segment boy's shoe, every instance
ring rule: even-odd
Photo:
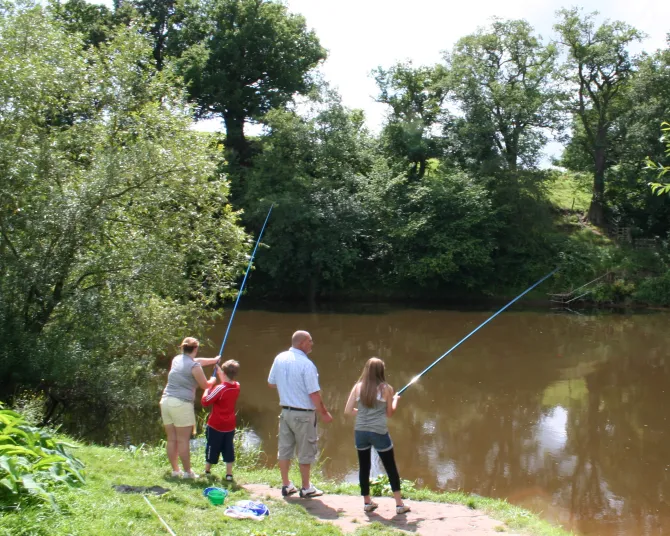
[[[231,482],[233,481],[233,477],[232,474],[228,474],[225,476],[225,480],[229,482]]]
[[[368,512],[373,512],[378,506],[378,504],[373,501],[369,502],[371,503],[365,503],[364,506],[364,511],[370,513]]]
[[[187,479],[195,479],[199,478],[199,475],[195,474],[191,469],[191,471],[183,473],[182,478]]]
[[[406,513],[412,510],[411,509],[410,507],[403,504],[403,505],[396,506],[396,513],[397,515]]]
[[[289,496],[298,492],[298,490],[292,482],[289,482],[289,484],[285,486],[282,486],[282,496],[285,497]]]
[[[306,488],[301,488],[300,493],[300,497],[303,498],[309,498],[323,495],[323,491],[317,489],[311,482],[309,488],[305,489]]]

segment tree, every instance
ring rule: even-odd
[[[193,100],[197,103],[197,116],[201,118],[219,116],[224,120],[226,131],[226,145],[231,160],[248,166],[250,157],[248,144],[244,134],[245,120],[259,121],[272,109],[283,107],[297,94],[306,94],[312,85],[307,73],[325,59],[326,54],[314,32],[307,30],[303,17],[288,12],[284,4],[270,0],[211,0],[203,4],[200,18],[191,15],[184,22],[184,31],[191,31],[191,36],[199,34],[200,40],[183,53],[179,63]]]
[[[375,79],[380,90],[377,101],[389,105],[391,109],[382,133],[383,146],[392,158],[400,158],[411,165],[410,177],[420,181],[425,174],[428,160],[441,156],[441,139],[435,135],[434,129],[443,115],[442,104],[446,94],[446,87],[439,82],[444,75],[442,68],[419,67],[415,69],[410,62],[405,64],[399,63],[387,70],[379,68],[375,71]]]
[[[273,224],[265,231],[264,242],[271,248],[256,260],[259,272],[254,284],[269,293],[306,298],[312,305],[318,296],[342,289],[351,283],[364,252],[367,221],[359,196],[359,185],[370,168],[371,140],[365,128],[362,112],[345,109],[335,93],[326,91],[322,103],[312,103],[312,110],[303,117],[290,111],[274,110],[267,114],[264,120],[269,132],[262,142],[263,150],[254,160],[254,165],[248,177],[244,206],[248,218],[259,224],[271,199],[274,203]]]
[[[646,161],[647,169],[649,169],[657,172],[658,179],[660,182],[669,171],[670,173],[670,166],[664,166],[663,164],[654,162],[649,156]],[[656,195],[670,194],[670,183],[652,182],[648,184]],[[670,155],[670,123],[666,122],[662,123],[663,139],[666,145],[666,155]]]
[[[232,293],[231,283],[244,261],[247,241],[227,200],[228,187],[224,178],[215,174],[216,154],[209,139],[190,130],[191,120],[179,88],[172,87],[153,67],[147,43],[131,30],[119,30],[111,40],[86,49],[79,35],[66,34],[41,7],[18,7],[0,17],[0,135],[0,396],[6,396],[18,387],[45,390],[52,399],[70,407],[81,403],[98,421],[126,408],[154,402],[148,387],[153,363],[169,341],[178,340],[187,329],[197,329],[206,315],[204,309]]]
[[[445,56],[449,78],[454,100],[464,114],[467,128],[462,131],[481,143],[493,143],[496,151],[501,156],[506,169],[515,171],[519,165],[532,168],[537,162],[540,150],[547,141],[546,131],[560,127],[558,103],[559,92],[555,82],[556,47],[552,44],[544,45],[539,37],[533,36],[533,28],[524,20],[505,21],[496,19],[489,29],[482,29],[459,40],[452,53]]]
[[[54,0],[49,6],[52,16],[63,24],[63,28],[69,33],[78,33],[83,36],[85,46],[98,46],[112,37],[117,26],[128,26],[132,18],[132,8],[125,4],[119,5],[112,11],[104,5],[96,5],[84,0],[68,0],[64,2]]]
[[[151,38],[153,45],[153,56],[156,63],[156,69],[160,71],[164,68],[168,45],[168,41],[175,29],[174,27],[175,23],[174,17],[177,11],[177,2],[174,0],[135,0],[133,3],[137,10],[144,18],[147,26],[146,32]]]
[[[605,175],[608,165],[607,154],[610,147],[613,122],[625,112],[625,99],[621,98],[634,72],[634,62],[627,50],[630,44],[643,38],[642,33],[623,22],[605,22],[596,29],[593,13],[582,17],[580,9],[559,10],[560,21],[554,26],[559,34],[560,43],[567,49],[567,61],[565,67],[565,78],[576,96],[568,102],[572,112],[581,125],[585,150],[592,156],[594,178],[592,198],[588,214],[589,221],[597,225],[604,225],[605,189]]]

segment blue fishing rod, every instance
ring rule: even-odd
[[[254,248],[247,268],[234,305],[219,353],[222,357],[224,348],[233,320],[238,304],[251,268],[256,251],[259,245],[274,205],[273,203],[269,210],[264,223],[262,227]],[[216,377],[216,367],[215,365],[212,375],[212,377]]]
[[[480,329],[513,304],[526,294],[538,286],[547,279],[557,272],[560,268],[557,268],[542,278],[522,293],[499,310],[476,328],[436,360],[418,375],[413,378],[410,382],[397,393],[397,396],[401,394],[409,387],[416,382],[425,374],[444,358]]]

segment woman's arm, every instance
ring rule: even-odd
[[[394,389],[388,384],[386,384],[385,395],[385,399],[387,403],[386,413],[387,417],[391,417],[397,409],[397,402],[400,397],[394,393]]]
[[[196,358],[193,360],[203,366],[208,366],[213,364],[217,364],[220,360],[221,356],[219,354],[219,356],[212,358]]]
[[[346,404],[344,411],[345,415],[356,415],[357,411],[358,411],[356,407],[354,407],[356,402],[357,395],[357,391],[359,387],[359,383],[356,383],[352,389]]]
[[[192,369],[192,375],[196,380],[201,389],[206,389],[210,388],[216,384],[216,377],[211,378],[208,381],[201,366],[194,366]]]

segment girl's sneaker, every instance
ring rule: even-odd
[[[171,477],[176,478],[181,478],[183,474],[182,471],[178,470],[179,471],[172,471],[171,476]]]
[[[365,503],[364,506],[364,511],[368,513],[373,511],[378,508],[378,504],[373,501],[369,502],[371,503]]]
[[[187,479],[195,479],[199,478],[199,475],[195,474],[191,469],[191,471],[183,473],[182,478]]]
[[[406,513],[412,510],[411,509],[410,507],[403,504],[404,505],[397,505],[396,508],[396,514],[398,515]]]

